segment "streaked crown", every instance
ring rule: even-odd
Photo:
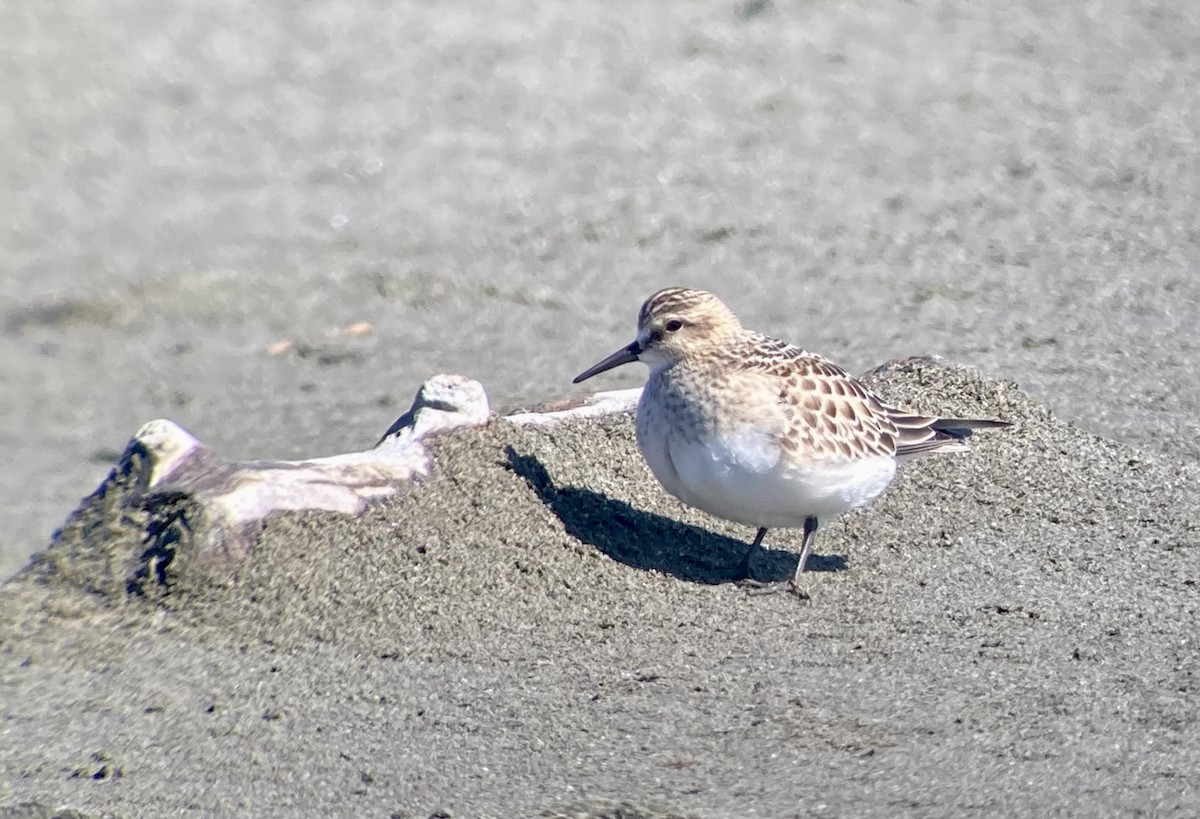
[[[742,329],[739,319],[723,302],[710,292],[695,289],[679,288],[667,288],[652,295],[642,304],[638,322],[639,332],[644,329],[659,329],[674,333],[691,329],[689,336],[703,335],[718,338],[736,334]]]

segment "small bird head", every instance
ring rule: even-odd
[[[642,360],[654,371],[665,369],[688,357],[722,345],[738,335],[742,330],[739,320],[717,297],[706,291],[682,288],[669,288],[657,292],[644,302],[639,313],[637,338],[634,342],[604,359],[575,378],[572,383],[579,383],[595,375],[629,362]]]

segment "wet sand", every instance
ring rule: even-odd
[[[167,597],[127,599],[119,567],[135,546],[111,511],[69,529],[43,562],[0,589],[0,811],[30,802],[86,812],[496,816],[564,812],[720,816],[1196,812],[1195,611],[1200,317],[1199,12],[1187,1],[1149,5],[1114,0],[1085,7],[783,4],[508,5],[482,13],[413,4],[208,9],[205,5],[0,8],[2,189],[11,206],[0,226],[0,398],[9,422],[0,427],[0,572],[15,572],[99,483],[141,422],[169,416],[231,459],[307,457],[370,447],[432,372],[477,376],[500,407],[566,394],[572,375],[630,338],[639,300],[668,283],[713,288],[752,326],[826,354],[857,372],[900,354],[940,354],[1002,380],[915,374],[884,387],[929,409],[976,408],[1020,421],[1012,434],[981,436],[974,454],[919,463],[874,507],[822,532],[807,606],[784,594],[751,599],[727,582],[748,533],[676,505],[648,478],[624,422],[546,433],[498,426],[442,442],[436,479],[359,521],[314,515],[278,519],[238,580],[185,571]],[[797,534],[777,533],[760,569],[785,573]],[[642,375],[630,367],[594,387],[632,386]],[[336,333],[365,320],[372,335]]]

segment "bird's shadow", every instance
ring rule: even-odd
[[[523,478],[562,522],[569,535],[596,548],[613,559],[637,569],[660,571],[689,582],[708,584],[730,583],[746,579],[743,563],[750,541],[737,540],[711,531],[638,509],[626,503],[584,488],[556,486],[542,462],[535,455],[521,455],[509,445],[507,449],[508,464],[517,475]],[[753,579],[765,582],[786,581],[794,575],[799,557],[798,553],[762,547],[752,560]],[[843,571],[846,567],[846,557],[810,555],[805,571]]]

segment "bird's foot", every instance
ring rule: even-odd
[[[780,591],[784,583],[777,581],[762,581],[748,576],[735,581],[735,584],[745,592],[749,596],[754,596],[772,594]]]
[[[749,577],[736,581],[736,585],[740,588],[749,596],[763,596],[783,592],[789,594],[804,602],[810,599],[808,593],[802,590],[794,578],[783,581],[762,581]]]
[[[786,582],[786,591],[793,596],[802,601],[808,601],[811,599],[809,594],[802,589],[796,577],[794,577]]]

